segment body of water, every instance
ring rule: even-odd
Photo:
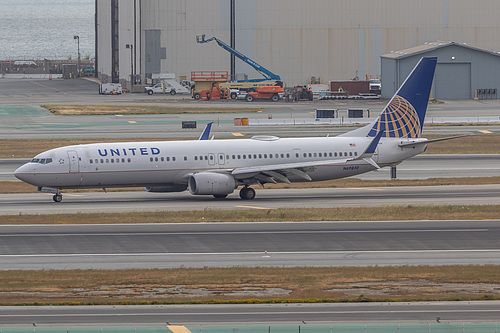
[[[94,22],[95,0],[0,0],[0,60],[31,60],[52,59],[76,59],[78,55],[77,40],[73,39],[76,35],[80,37],[80,50],[81,58],[95,58],[95,31]]]

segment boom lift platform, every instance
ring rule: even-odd
[[[201,34],[196,36],[197,43],[207,43],[215,40],[218,44],[220,46],[246,63],[252,67],[264,77],[263,79],[259,79],[243,80],[236,82],[250,82],[273,81],[281,81],[280,76],[272,72],[246,56],[215,37],[212,37],[208,39],[205,39],[205,34]]]

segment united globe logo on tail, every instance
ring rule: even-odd
[[[383,127],[385,130],[385,137],[402,138],[421,138],[421,124],[417,113],[414,107],[405,99],[400,96],[396,95],[386,107],[372,128],[368,136],[375,136]]]

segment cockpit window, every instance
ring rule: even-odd
[[[38,159],[40,158],[33,158],[31,161],[31,163],[48,164],[52,162],[54,160],[51,158],[44,158]]]

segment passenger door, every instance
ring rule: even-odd
[[[72,173],[77,173],[80,171],[79,168],[79,157],[77,152],[73,150],[72,150],[67,151],[67,152],[69,160],[69,172]]]

